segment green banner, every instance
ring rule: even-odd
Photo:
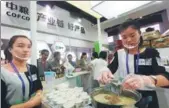
[[[99,54],[101,50],[101,46],[100,48],[101,44],[98,42],[100,41],[95,41],[94,44],[94,51],[98,53]]]

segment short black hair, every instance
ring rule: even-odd
[[[120,33],[127,29],[129,27],[133,28],[134,29],[138,30],[138,31],[141,35],[140,24],[137,20],[129,19],[127,20],[123,23],[120,25],[119,30]],[[139,47],[142,46],[143,42],[143,38],[144,37],[140,36],[140,40]]]
[[[67,57],[72,56],[71,54],[68,54]]]
[[[7,46],[4,51],[5,59],[5,60],[12,61],[12,54],[9,52],[9,48]]]
[[[144,31],[149,32],[154,31],[156,29],[149,27]]]
[[[105,51],[101,51],[99,54],[99,58],[101,58],[105,60],[107,59],[107,52]]]
[[[54,52],[54,57],[58,57],[56,56],[61,55],[60,52]]]
[[[86,55],[88,54],[85,52],[83,52],[81,56],[81,59]]]
[[[41,54],[45,54],[45,52],[49,52],[48,53],[50,52],[46,49],[43,49],[41,52]]]
[[[128,19],[123,23],[121,24],[119,28],[119,32],[121,32],[125,30],[129,27],[133,27],[131,28],[138,30],[141,35],[140,26],[140,25],[138,21],[132,19]]]
[[[87,53],[85,52],[83,52],[82,55],[87,55]]]
[[[98,58],[98,53],[97,52],[93,52],[92,55],[92,57],[97,58]]]

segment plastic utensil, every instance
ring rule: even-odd
[[[110,83],[105,86],[104,89],[105,89],[114,93],[118,95],[120,95],[122,91],[122,86],[123,78],[119,77],[120,78],[113,78]]]

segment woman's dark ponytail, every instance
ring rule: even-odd
[[[10,51],[9,52],[10,49],[8,45],[4,51],[5,59],[5,60],[12,61],[12,55]]]
[[[143,43],[143,38],[144,37],[140,36],[140,40],[139,47],[142,47]]]

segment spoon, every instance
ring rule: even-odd
[[[113,79],[110,84],[111,84],[111,91],[115,93],[119,96],[122,92],[122,82],[117,79]]]
[[[104,87],[105,89],[114,93],[118,95],[119,96],[121,94],[122,90],[122,84],[123,78],[119,78],[121,77],[117,78],[113,78],[109,84],[108,84]]]

